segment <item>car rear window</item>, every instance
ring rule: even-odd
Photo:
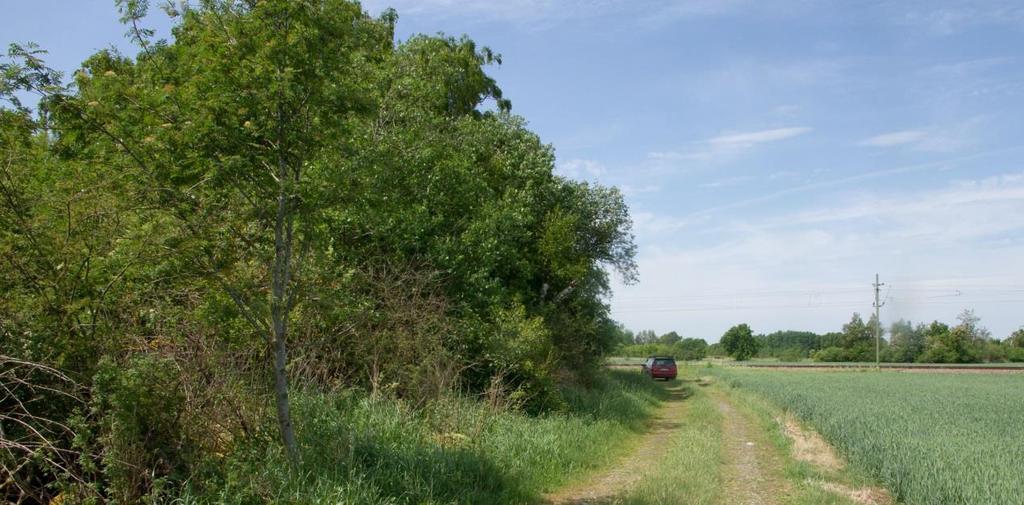
[[[674,365],[675,363],[673,359],[655,359],[653,364],[662,366],[669,365]]]

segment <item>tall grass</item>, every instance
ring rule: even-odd
[[[238,448],[222,465],[228,470],[191,488],[181,503],[211,502],[228,504],[279,503],[423,504],[524,503],[537,501],[541,495],[590,469],[606,465],[629,448],[630,440],[666,393],[637,372],[611,372],[590,389],[572,388],[565,391],[566,410],[535,417],[490,407],[468,398],[450,398],[416,411],[401,401],[374,399],[352,392],[336,395],[296,394],[294,408],[303,459],[298,467],[291,467],[276,443],[269,439]]]
[[[821,432],[851,463],[886,485],[900,501],[910,504],[1018,504],[1024,502],[1024,440],[1020,430],[1024,417],[1024,375],[945,374],[931,373],[786,371],[725,369],[717,368],[711,371],[736,386],[758,393],[774,403],[789,410]]]

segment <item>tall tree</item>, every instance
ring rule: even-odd
[[[1004,342],[1008,345],[1012,347],[1019,348],[1024,348],[1024,328],[1019,328],[1013,332],[1010,336],[1006,338]]]
[[[986,328],[980,324],[981,318],[975,314],[974,309],[965,309],[956,317],[960,324],[966,331],[970,335],[973,342],[979,345],[991,340],[991,332]]]
[[[743,323],[732,327],[726,331],[720,341],[726,352],[735,359],[740,361],[747,360],[756,355],[758,351],[758,342],[754,337],[751,329],[747,324]]]
[[[843,325],[842,332],[842,340],[841,344],[844,348],[851,349],[870,344],[872,343],[874,338],[873,328],[864,322],[859,313],[854,313],[849,322]]]
[[[381,59],[390,47],[391,24],[367,18],[358,5],[340,0],[270,0],[258,2],[206,2],[180,12],[173,45],[151,40],[152,32],[139,28],[148,2],[119,1],[124,20],[142,51],[136,62],[107,50],[90,58],[76,75],[77,94],[47,93],[44,101],[62,135],[58,140],[65,152],[97,157],[124,170],[135,196],[179,222],[181,239],[196,245],[198,267],[228,293],[255,333],[264,334],[271,349],[276,409],[282,440],[293,460],[298,454],[289,406],[287,365],[291,317],[301,300],[299,266],[306,260],[319,217],[340,195],[320,191],[334,178],[338,165],[330,166],[334,151],[352,135],[350,114],[367,108],[372,101],[366,88],[370,62]]]
[[[658,343],[671,345],[681,341],[682,337],[678,335],[675,331],[671,331],[658,337]]]
[[[913,362],[924,351],[926,342],[925,335],[926,327],[922,324],[918,324],[916,327],[909,321],[901,319],[892,323],[889,330],[891,345],[892,359],[901,362]]]

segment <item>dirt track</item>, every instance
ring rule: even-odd
[[[726,483],[725,494],[727,503],[739,505],[769,505],[777,503],[775,498],[783,484],[773,476],[771,470],[779,464],[763,446],[767,442],[751,419],[736,410],[725,395],[717,391],[713,396],[717,407],[723,418],[723,440],[729,465],[726,475]]]
[[[669,388],[671,396],[651,422],[650,429],[634,452],[610,469],[600,473],[585,481],[545,496],[545,502],[554,505],[574,505],[611,503],[615,497],[622,494],[638,481],[643,475],[659,461],[659,456],[672,446],[669,442],[673,433],[680,427],[679,420],[685,407],[684,399],[689,395],[685,386],[680,385]]]

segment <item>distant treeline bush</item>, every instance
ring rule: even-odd
[[[980,325],[980,319],[969,309],[958,315],[958,324],[952,326],[936,321],[926,324],[900,320],[881,330],[879,354],[881,360],[887,362],[958,363],[1024,361],[1024,330],[1018,330],[1001,341],[992,337],[989,331]],[[759,344],[758,357],[775,358],[785,361],[793,361],[810,358],[818,361],[833,362],[862,362],[875,360],[875,332],[878,325],[873,315],[866,324],[858,313],[838,332],[822,334],[799,331],[782,331],[755,337]]]
[[[642,330],[635,333],[617,324],[616,329],[618,345],[613,351],[615,355],[628,357],[671,356],[678,360],[696,360],[703,359],[708,353],[710,345],[703,339],[682,337],[677,333],[672,331],[659,336],[653,330]]]
[[[879,357],[883,362],[958,363],[1001,362],[1024,362],[1024,327],[1002,340],[994,339],[972,310],[965,310],[957,318],[958,324],[952,326],[936,321],[929,324],[916,324],[903,320],[892,323],[888,329],[880,328],[873,314],[866,323],[856,312],[840,331],[822,334],[806,331],[779,331],[768,334],[753,334],[745,323],[735,326],[725,333],[719,343],[708,345],[704,339],[682,338],[674,331],[659,335],[651,330],[633,332],[617,324],[614,330],[619,343],[614,352],[618,356],[637,357],[667,355],[686,360],[701,359],[707,356],[732,356],[740,360],[754,357],[793,361],[808,359],[826,362],[867,362],[875,360],[875,331],[880,330]]]

